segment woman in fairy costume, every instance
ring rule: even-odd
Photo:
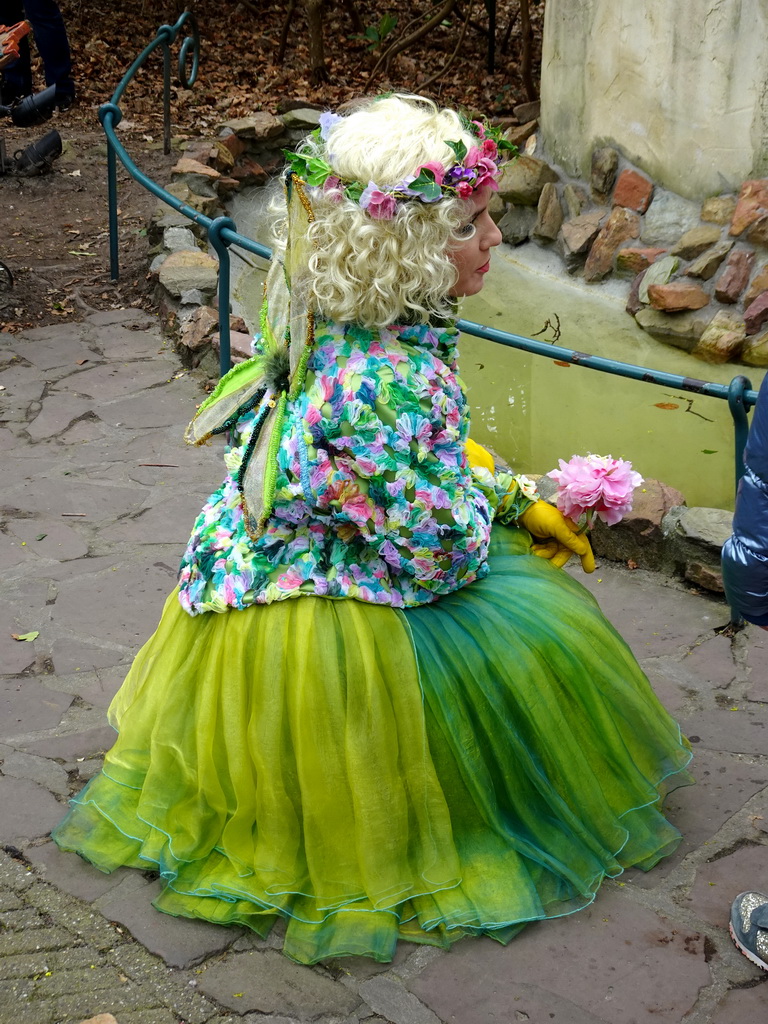
[[[583,587],[559,568],[573,551],[594,569],[588,542],[520,476],[495,471],[490,455],[468,441],[469,414],[458,372],[454,298],[480,291],[492,248],[501,240],[487,207],[498,173],[498,139],[490,129],[414,98],[390,97],[369,103],[345,117],[324,114],[322,126],[289,161],[283,242],[271,266],[254,358],[234,369],[200,408],[187,434],[193,444],[230,431],[226,480],[201,511],[182,562],[180,583],[109,711],[119,740],[53,837],[108,872],[118,866],[156,867],[166,884],[155,906],[171,914],[245,925],[264,935],[283,917],[286,954],[304,964],[347,953],[391,960],[398,938],[446,946],[466,934],[487,934],[505,943],[528,921],[566,914],[590,904],[603,878],[632,865],[648,868],[674,849],[681,836],[660,812],[664,792],[688,781],[689,750],[628,650]]]

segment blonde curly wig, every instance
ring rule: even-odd
[[[398,322],[426,322],[452,314],[451,292],[458,274],[449,256],[449,246],[463,240],[457,233],[466,219],[466,200],[445,197],[431,204],[415,200],[400,203],[392,220],[375,220],[339,190],[310,190],[314,218],[309,230],[313,250],[309,262],[309,300],[323,316],[341,322],[353,322],[369,328],[380,328]],[[464,129],[458,114],[419,97],[396,95],[368,102],[331,126],[326,142],[310,136],[299,151],[326,160],[341,179],[384,185],[399,181],[425,163],[435,161],[452,167],[456,156],[445,140],[464,142],[468,150],[478,140]]]

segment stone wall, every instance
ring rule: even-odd
[[[588,176],[592,151],[605,144],[619,149],[648,176],[681,196],[701,200],[718,192],[736,190],[743,180],[768,175],[768,0],[590,0],[547,0],[544,28],[541,89],[543,138],[549,156],[575,178]]]

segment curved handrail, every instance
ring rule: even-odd
[[[164,56],[164,107],[166,111],[166,139],[169,151],[170,48],[185,25],[189,24],[192,34],[184,39],[179,56],[179,77],[185,86],[194,84],[199,64],[199,36],[194,16],[187,10],[173,26],[164,25],[159,28],[155,39],[148,44],[128,69],[109,102],[99,108],[99,118],[107,137],[110,244],[110,269],[114,280],[119,276],[117,217],[117,190],[116,163],[117,157],[134,179],[163,202],[203,228],[219,258],[219,311],[220,367],[223,375],[230,367],[230,328],[229,324],[230,268],[229,246],[235,245],[268,261],[273,253],[268,247],[239,233],[232,219],[224,216],[212,219],[184,203],[144,174],[135,164],[117,137],[115,129],[123,116],[118,103],[135,72],[158,47],[162,47]],[[743,455],[748,429],[747,412],[757,401],[757,393],[746,376],[738,375],[727,385],[700,380],[592,355],[461,319],[456,326],[464,333],[536,355],[541,355],[635,380],[674,388],[728,401],[734,425],[734,444],[736,485],[743,474]],[[193,64],[189,76],[185,71],[187,56],[193,49]]]

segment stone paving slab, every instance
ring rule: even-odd
[[[250,933],[162,915],[150,905],[160,886],[154,874],[122,869],[108,876],[56,848],[46,834],[64,813],[66,800],[96,774],[115,736],[105,711],[136,652],[155,627],[199,506],[221,481],[221,440],[197,450],[183,444],[183,430],[204,395],[194,374],[181,370],[152,317],[135,309],[92,314],[85,321],[0,339],[0,449],[5,486],[0,501],[0,705],[0,848],[0,899],[0,1009],[13,1005],[12,1024],[73,1024],[108,1011],[122,1024],[445,1024],[549,1024],[729,1024],[762,1020],[768,1001],[767,978],[736,952],[726,932],[731,897],[744,888],[765,888],[768,838],[768,633],[750,628],[731,639],[717,631],[730,617],[724,601],[656,574],[603,562],[590,578],[570,566],[630,645],[661,699],[691,734],[697,785],[672,792],[666,809],[685,836],[677,852],[648,873],[630,871],[601,889],[593,906],[570,917],[529,926],[505,948],[488,940],[462,940],[449,951],[401,943],[392,965],[345,957],[307,969],[280,956],[280,926],[265,941]],[[11,632],[41,631],[33,643],[14,641]]]

